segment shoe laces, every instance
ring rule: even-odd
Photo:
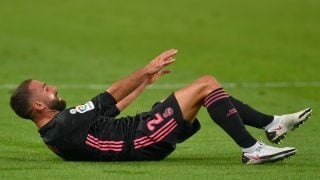
[[[265,147],[266,146],[263,142],[261,137],[260,136],[260,141],[258,141],[259,145],[256,149],[257,152],[261,152]]]

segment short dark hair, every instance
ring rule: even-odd
[[[24,81],[15,89],[15,90],[12,94],[10,101],[10,105],[16,114],[22,118],[26,119],[30,119],[32,118],[31,116],[32,110],[31,112],[30,104],[29,100],[32,94],[32,93],[29,88],[30,82],[31,84],[32,79],[28,79]]]

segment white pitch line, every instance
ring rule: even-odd
[[[254,89],[259,88],[299,88],[316,87],[320,87],[320,81],[315,81],[311,82],[230,82],[222,83],[222,86],[226,88],[250,88]],[[90,89],[95,90],[104,89],[110,86],[111,85],[105,84],[61,84],[57,84],[58,89]],[[171,89],[178,89],[183,87],[187,85],[188,84],[178,83],[172,83],[170,84],[155,84],[148,87],[148,89],[162,90]],[[0,84],[0,89],[13,89],[17,87],[17,84]]]

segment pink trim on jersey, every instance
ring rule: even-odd
[[[122,150],[122,148],[116,148],[102,147],[98,146],[93,144],[88,141],[86,141],[86,144],[90,146],[100,150],[101,151],[112,151],[121,152]]]
[[[141,148],[149,145],[152,144],[156,143],[162,140],[163,139],[177,127],[177,124],[175,120],[173,119],[172,119],[168,122],[162,127],[156,131],[156,132],[149,136],[144,136],[140,138],[134,140],[134,143],[135,149]]]
[[[122,146],[122,144],[117,144],[109,143],[103,142],[105,143],[101,143],[98,141],[94,141],[90,139],[87,139],[88,142],[92,142],[90,143],[97,145],[95,146],[105,147],[109,146],[107,147],[116,147],[121,148]]]
[[[104,143],[119,144],[123,144],[124,141],[108,141],[106,140],[102,141],[104,140],[99,140],[99,139],[89,134],[88,135],[87,139],[91,139],[98,142],[103,144]]]
[[[90,146],[100,150],[103,151],[116,151],[118,152],[123,150],[123,142],[125,141],[114,141],[100,140],[97,138],[89,134],[88,133],[87,139],[85,143]]]

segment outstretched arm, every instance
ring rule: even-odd
[[[135,91],[137,91],[138,94],[140,90],[142,90],[140,94],[146,86],[147,85],[151,83],[149,81],[156,77],[158,78],[160,75],[165,73],[167,71],[163,69],[175,61],[176,60],[172,57],[177,53],[177,50],[173,49],[170,50],[166,51],[161,54],[147,64],[147,65],[128,76],[116,82],[109,87],[106,91],[112,95],[116,100],[119,104],[125,98],[129,95]],[[132,94],[133,97],[138,95],[136,95]],[[145,87],[143,84],[146,83]],[[153,82],[156,80],[152,81]]]
[[[127,107],[142,93],[147,86],[153,83],[158,79],[159,79],[161,75],[166,74],[171,72],[168,70],[161,70],[161,71],[155,74],[145,81],[137,88],[127,96],[124,98],[119,102],[116,105],[119,110],[120,111],[124,110]]]

